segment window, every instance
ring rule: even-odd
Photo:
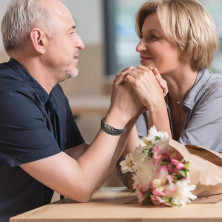
[[[140,7],[146,0],[104,0],[105,14],[105,26],[106,34],[105,32],[106,52],[106,71],[107,75],[111,75],[120,72],[124,68],[130,65],[137,66],[139,63],[139,53],[136,52],[136,47],[139,41],[139,39],[135,31],[135,17],[136,13]],[[205,6],[213,18],[216,24],[219,38],[219,47],[215,55],[215,58],[212,64],[211,68],[214,72],[218,72],[222,74],[222,68],[221,64],[222,58],[222,13],[221,15],[222,7],[222,0],[201,0],[200,2]]]

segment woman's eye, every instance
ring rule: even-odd
[[[151,37],[150,35],[151,39],[155,40],[159,40],[160,38],[159,37],[155,35],[151,35]]]

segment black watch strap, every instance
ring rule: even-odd
[[[109,125],[104,122],[105,118],[102,118],[101,123],[101,129],[108,134],[113,135],[117,135],[115,136],[121,135],[126,131],[127,127],[126,125],[124,128],[125,129],[117,129]]]

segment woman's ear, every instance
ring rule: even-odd
[[[31,42],[35,51],[41,54],[44,54],[46,49],[47,36],[46,35],[42,30],[38,28],[34,28],[30,33],[30,36]]]

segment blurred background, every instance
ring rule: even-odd
[[[109,101],[111,90],[112,81],[115,74],[119,72],[124,68],[130,65],[137,66],[139,63],[139,55],[135,50],[137,44],[139,40],[135,31],[135,15],[140,6],[146,0],[68,0],[63,1],[71,12],[76,23],[77,27],[77,31],[81,37],[85,45],[85,49],[80,52],[79,65],[79,74],[76,78],[65,81],[62,86],[69,99],[72,110],[76,118],[79,127],[86,141],[90,143],[95,138],[100,126],[100,119],[104,116],[109,105]],[[222,59],[222,0],[201,0],[208,10],[213,18],[216,24],[220,43],[211,68],[215,72],[222,73],[222,67],[221,63]],[[0,36],[0,62],[4,62],[9,59],[4,51],[2,41],[2,36]],[[0,20],[2,20],[3,15],[10,0],[0,0]],[[112,175],[105,185],[114,186],[121,184],[117,179],[114,171]]]

